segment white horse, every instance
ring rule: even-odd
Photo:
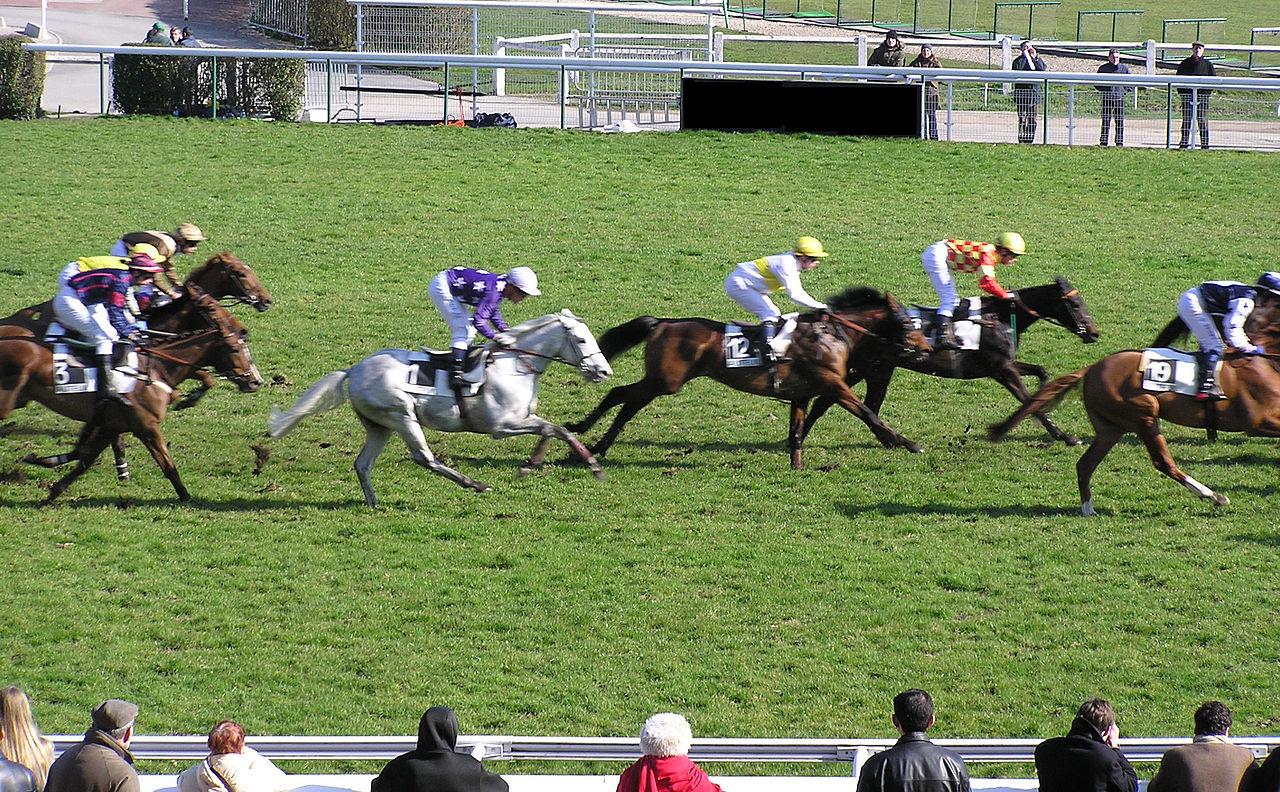
[[[430,394],[412,393],[413,359],[421,354],[399,349],[380,350],[347,370],[331,372],[306,390],[288,411],[273,410],[268,422],[271,438],[282,437],[306,417],[336,408],[349,398],[366,431],[366,440],[353,465],[369,506],[378,504],[369,476],[373,466],[393,432],[399,434],[411,452],[412,461],[464,487],[481,492],[491,489],[438,461],[428,447],[420,425],[446,432],[476,432],[497,438],[525,434],[539,434],[543,438],[519,472],[522,476],[541,463],[551,437],[560,437],[587,463],[598,480],[604,475],[595,457],[568,429],[535,416],[538,379],[551,361],[558,360],[579,367],[585,379],[598,383],[611,375],[613,371],[587,326],[567,309],[522,323],[511,330],[517,342],[507,349],[491,344],[485,382],[475,394],[464,397],[462,406],[449,389]]]

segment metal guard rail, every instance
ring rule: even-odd
[[[893,739],[785,739],[709,738],[695,740],[689,755],[696,761],[786,763],[855,763],[894,744]],[[637,738],[594,737],[580,738],[485,735],[459,736],[458,750],[488,760],[625,761],[632,761],[640,755]],[[387,760],[416,747],[416,738],[408,736],[250,736],[246,743],[273,760],[317,760],[334,761]],[[958,752],[966,762],[1000,762],[1031,763],[1040,738],[994,739],[941,739],[934,742]],[[208,754],[205,735],[135,735],[130,747],[136,759],[199,760]],[[1121,749],[1132,762],[1156,762],[1169,749],[1190,742],[1189,738],[1122,738]],[[1280,736],[1232,737],[1232,741],[1262,756],[1280,745]],[[58,754],[82,740],[82,735],[49,735]]]
[[[28,51],[112,55],[116,54],[206,58],[271,58],[324,62],[329,61],[355,65],[523,69],[546,70],[563,68],[576,71],[651,73],[720,76],[746,75],[809,78],[813,77],[903,81],[939,79],[958,82],[1003,83],[1029,82],[1096,85],[1112,83],[1134,86],[1166,86],[1211,89],[1280,91],[1280,80],[1263,78],[1197,77],[1170,75],[1149,75],[959,69],[914,69],[894,67],[855,67],[844,65],[775,64],[740,62],[670,61],[638,61],[633,59],[434,54],[403,54],[338,51],[315,51],[127,46],[109,46],[25,43],[21,46]]]

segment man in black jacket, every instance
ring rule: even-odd
[[[1092,699],[1082,704],[1067,736],[1045,740],[1035,749],[1035,763],[1041,792],[1137,792],[1137,779],[1135,771],[1118,748],[1119,733],[1112,704],[1103,699]]]
[[[935,723],[933,703],[929,693],[914,688],[898,694],[894,700],[893,725],[901,736],[893,747],[871,757],[862,768],[856,792],[970,792],[970,783],[963,760],[957,753],[937,746],[927,739],[925,732]]]
[[[1180,98],[1182,121],[1181,127],[1180,148],[1184,149],[1189,148],[1193,110],[1202,148],[1209,149],[1209,134],[1207,118],[1211,90],[1203,88],[1194,89],[1181,87],[1177,89]],[[1211,61],[1204,57],[1205,45],[1199,41],[1192,43],[1192,55],[1181,62],[1176,71],[1176,75],[1197,76],[1216,76],[1216,71]]]
[[[1113,119],[1115,123],[1114,141],[1116,146],[1123,146],[1124,130],[1124,101],[1128,88],[1114,83],[1107,83],[1096,86],[1101,95],[1101,129],[1100,146],[1107,146],[1109,129]],[[1108,60],[1099,67],[1097,72],[1101,74],[1130,74],[1129,67],[1120,61],[1119,49],[1111,48],[1108,54]]]
[[[1019,82],[1014,84],[1014,99],[1017,111],[1018,123],[1018,143],[1033,143],[1036,135],[1041,97],[1041,81]],[[1045,72],[1047,68],[1045,61],[1039,57],[1035,48],[1029,40],[1025,40],[1020,44],[1021,53],[1011,64],[1011,70]]]
[[[417,748],[390,761],[371,783],[371,792],[508,792],[508,785],[500,776],[485,771],[479,761],[471,756],[455,753],[458,731],[456,714],[449,707],[433,707],[425,712],[420,721]]]

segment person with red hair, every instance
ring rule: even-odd
[[[205,760],[189,768],[177,778],[178,792],[279,792],[293,788],[287,776],[267,759],[245,745],[245,732],[243,727],[234,721],[224,720],[214,726],[208,737],[209,755]]]
[[[640,745],[645,754],[622,773],[616,792],[722,792],[721,787],[710,780],[704,771],[687,757],[692,741],[691,727],[684,717],[675,713],[659,713],[652,716],[645,722],[640,735]]]

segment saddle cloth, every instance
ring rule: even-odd
[[[1195,354],[1171,348],[1148,348],[1143,350],[1138,369],[1142,374],[1141,386],[1145,391],[1158,393],[1169,392],[1192,396],[1196,396],[1198,392],[1199,359]],[[1221,397],[1221,391],[1216,381],[1221,372],[1222,362],[1219,361],[1215,370],[1215,386],[1212,393]]]
[[[953,315],[953,331],[962,350],[977,350],[980,346],[982,307],[981,297],[971,297],[960,300]],[[935,345],[938,340],[937,308],[913,304],[907,311],[915,326],[919,330]]]
[[[451,360],[451,352],[423,349],[418,352],[411,353],[408,362],[409,367],[406,382],[401,384],[406,392],[424,395],[454,396],[454,390],[448,383]],[[463,395],[468,396],[476,394],[485,381],[489,350],[485,347],[471,347],[465,360],[463,379],[465,384],[461,389]]]
[[[68,343],[64,340],[56,340],[47,344],[53,352],[53,381],[55,394],[93,393],[98,389],[96,361],[91,347],[86,349],[74,342]],[[122,359],[116,358],[115,365],[119,367],[128,367],[128,372],[113,368],[110,373],[115,391],[122,394],[132,392],[138,380],[135,374],[138,363],[137,353],[131,349]]]
[[[762,325],[747,325],[728,323],[725,327],[722,345],[726,368],[760,367],[766,365],[767,357],[764,350]],[[789,313],[782,316],[783,321],[770,345],[777,357],[784,357],[789,347],[791,339],[797,324],[798,313]]]

